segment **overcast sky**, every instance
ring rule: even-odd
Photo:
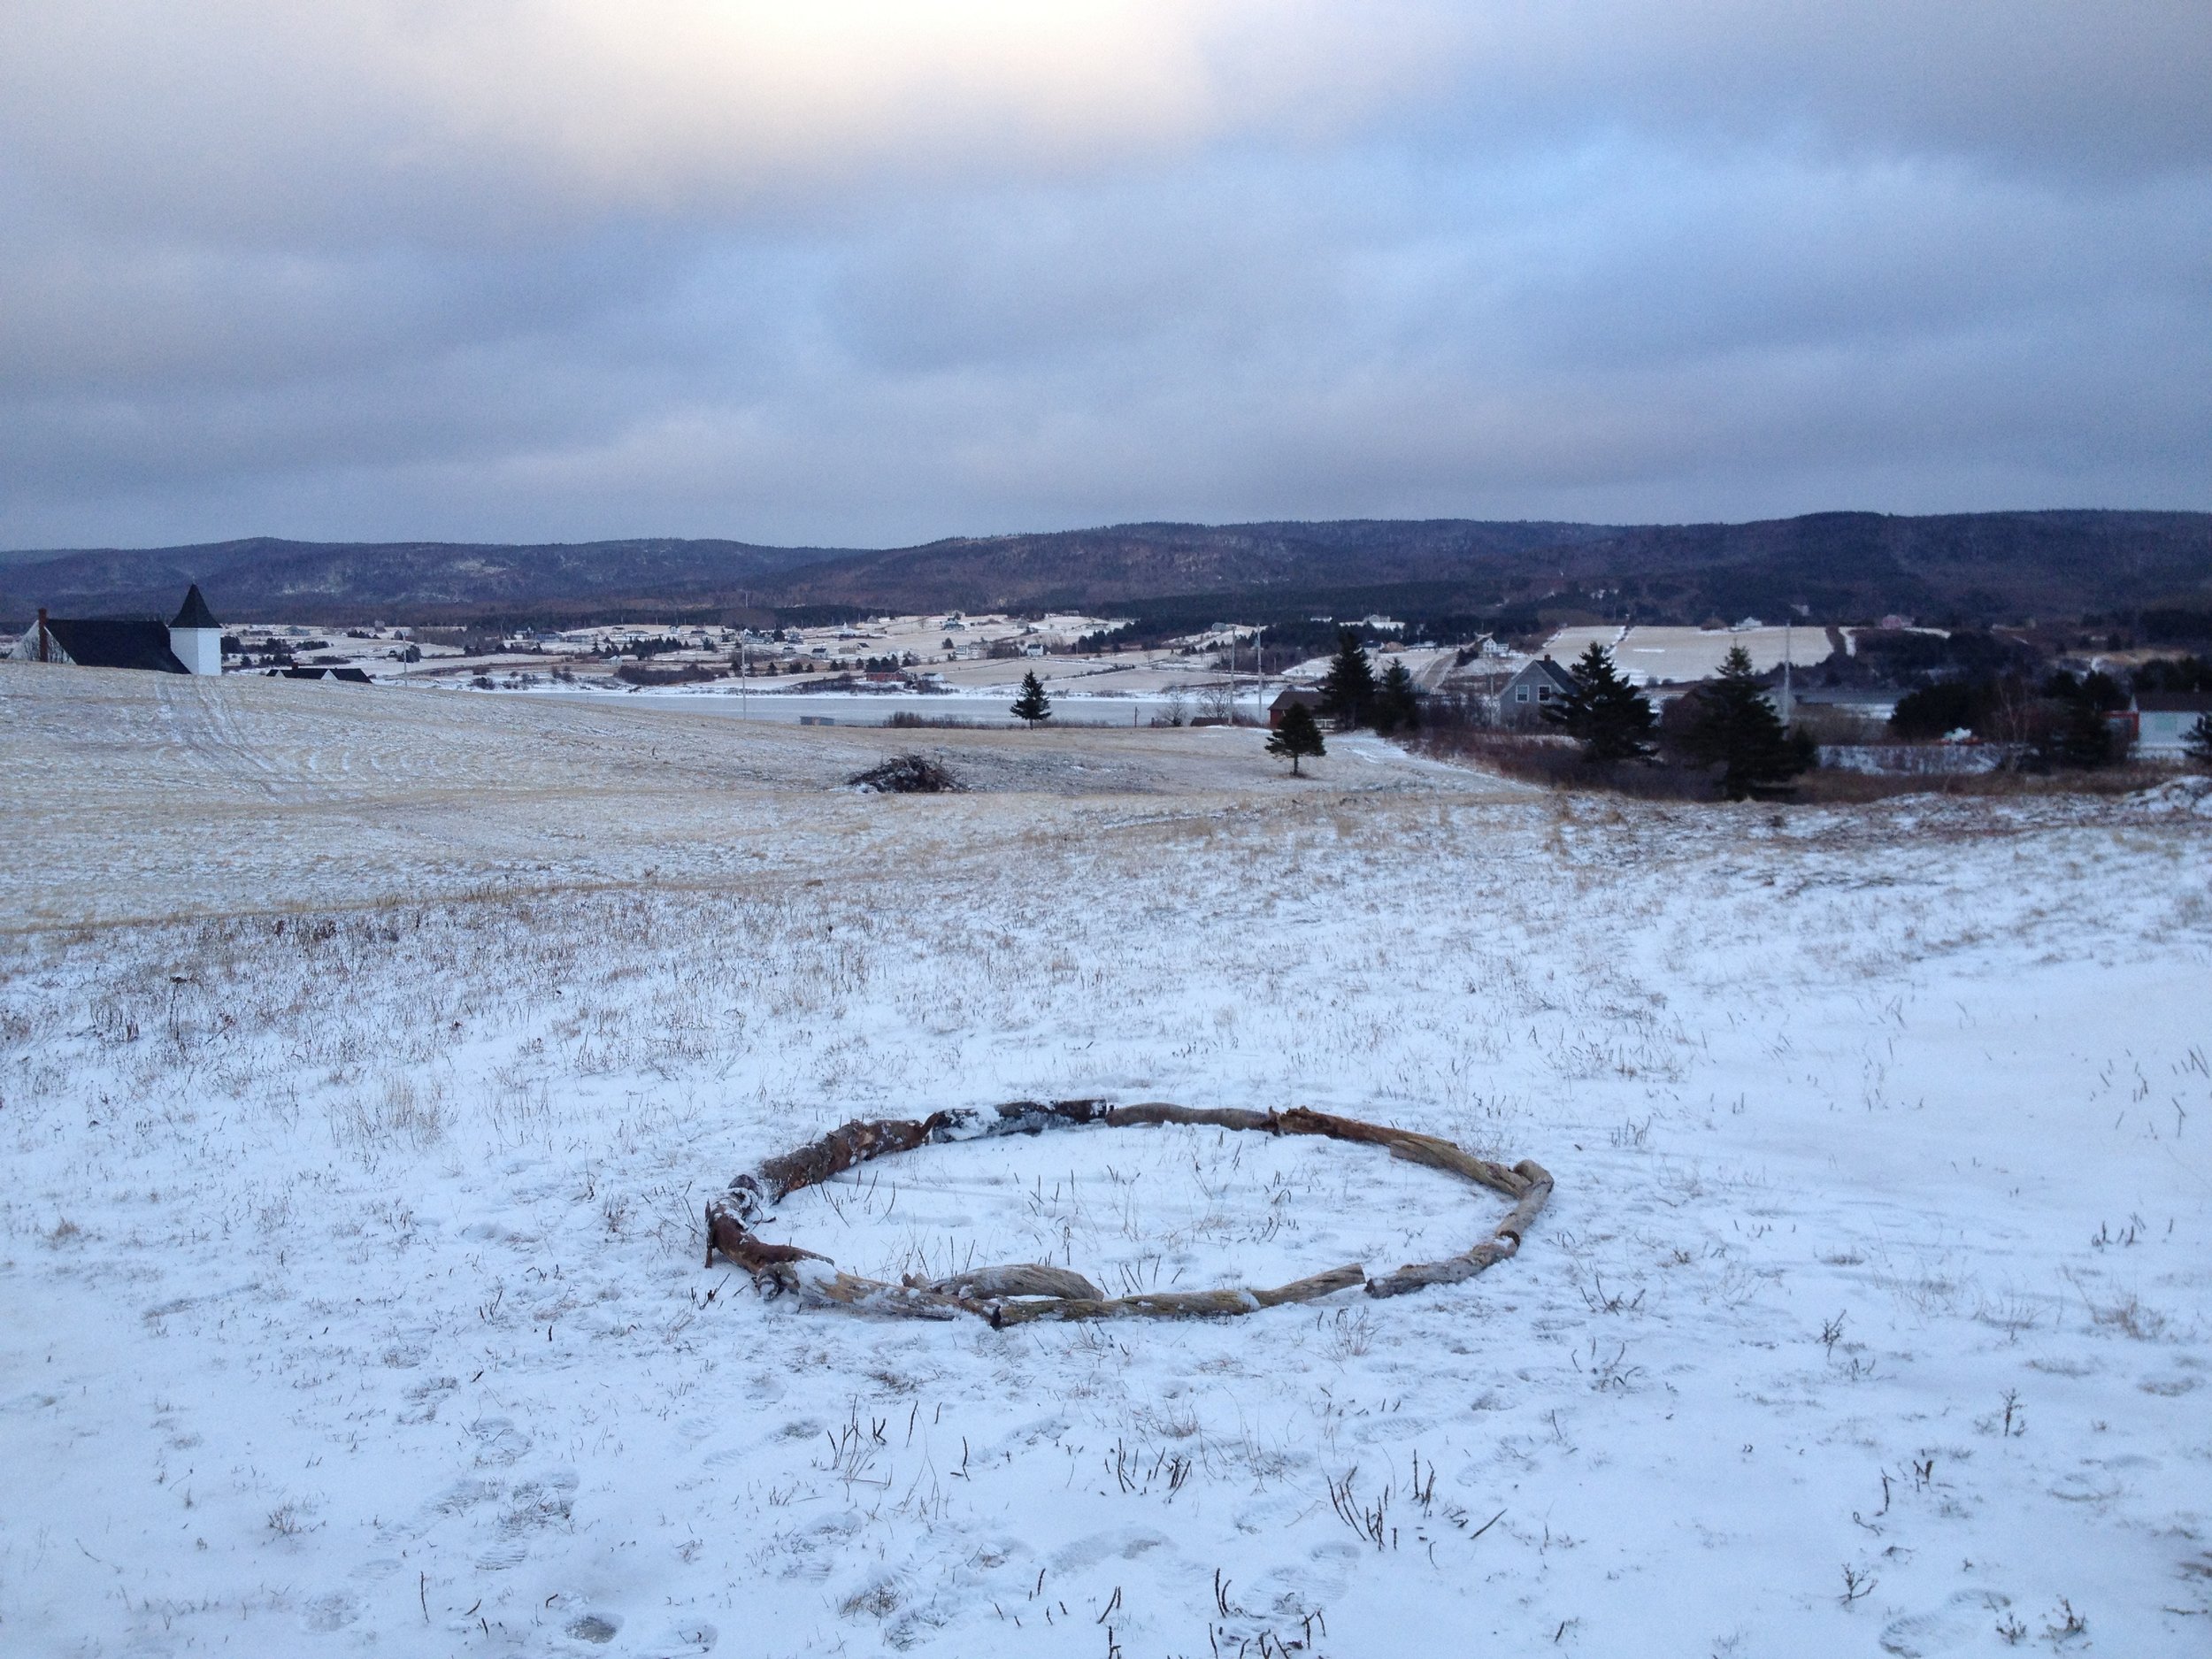
[[[2074,505],[2212,508],[2212,4],[2204,0],[0,0],[0,546],[128,545],[244,536],[575,540],[644,534],[861,545],[1131,519],[1410,515],[1649,520]]]

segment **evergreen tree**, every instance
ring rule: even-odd
[[[1657,720],[1650,703],[1617,672],[1609,650],[1594,641],[1570,670],[1576,690],[1559,703],[1547,705],[1542,710],[1545,720],[1561,726],[1583,745],[1584,759],[1597,764],[1646,758],[1653,753],[1653,746],[1646,740]]]
[[[1386,733],[1398,729],[1413,730],[1419,723],[1417,699],[1413,678],[1402,661],[1394,657],[1382,679],[1372,703],[1375,729]]]
[[[1740,646],[1731,649],[1718,676],[1688,694],[1694,701],[1692,718],[1680,742],[1685,754],[1696,764],[1722,765],[1722,790],[1729,799],[1746,799],[1755,786],[1782,784],[1811,766],[1810,744],[1791,737],[1764,694],[1747,652]]]
[[[1340,629],[1337,652],[1321,686],[1322,710],[1334,720],[1341,731],[1371,724],[1376,686],[1372,668],[1355,629]]]
[[[1018,698],[1011,707],[1011,712],[1032,726],[1051,717],[1050,699],[1034,671],[1028,671],[1025,674]]]
[[[2051,756],[2060,765],[2074,769],[2090,770],[2103,766],[2113,758],[2114,744],[2112,733],[2104,713],[2094,701],[2085,695],[2066,701],[2051,744]]]
[[[2185,751],[2190,759],[2200,764],[2212,764],[2212,713],[2200,717],[2185,735]]]
[[[1279,727],[1268,738],[1265,749],[1271,755],[1291,759],[1294,776],[1299,776],[1301,757],[1325,756],[1324,735],[1311,713],[1302,703],[1294,703],[1285,710]]]

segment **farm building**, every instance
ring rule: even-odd
[[[1302,705],[1310,713],[1319,716],[1323,699],[1318,689],[1290,687],[1281,692],[1271,703],[1269,709],[1269,723],[1271,729],[1279,728],[1285,715],[1291,707]]]
[[[221,629],[196,584],[191,586],[177,616],[165,626],[157,618],[54,618],[42,609],[34,626],[20,637],[11,654],[11,660],[206,675],[221,673]]]

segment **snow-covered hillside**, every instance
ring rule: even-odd
[[[0,1650],[13,1654],[1248,1655],[2205,1653],[2212,1624],[2212,824],[2185,792],[2110,805],[1910,802],[1847,811],[1568,803],[1343,752],[1311,789],[1281,787],[1251,749],[1081,795],[1083,769],[1150,766],[1133,748],[1002,764],[1008,792],[925,800],[828,793],[854,742],[590,716],[526,733],[532,794],[467,795],[455,756],[507,754],[490,699],[436,719],[486,722],[429,753],[376,739],[393,703],[320,701],[312,776],[253,738],[275,703],[226,705],[233,763],[65,775],[67,720],[51,708],[0,728],[18,788],[36,774],[41,835],[14,843],[7,890],[41,925],[0,938]],[[844,1119],[1069,1094],[1352,1111],[1547,1165],[1558,1190],[1520,1256],[1463,1286],[1192,1324],[892,1323],[761,1302],[726,1265],[701,1270],[700,1207],[730,1176]],[[1259,1282],[1359,1259],[1378,1271],[1472,1243],[1506,1202],[1364,1148],[1181,1129],[1095,1130],[909,1152],[788,1202],[766,1230],[866,1273],[1053,1254],[1113,1288]],[[558,801],[561,730],[594,780],[635,757],[626,819],[613,789]],[[165,864],[191,861],[174,921],[146,917]],[[134,822],[157,853],[107,883]],[[431,874],[403,891],[410,836]]]

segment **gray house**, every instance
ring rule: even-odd
[[[1572,695],[1576,685],[1570,674],[1547,656],[1530,662],[1509,679],[1499,693],[1499,718],[1502,726],[1535,726],[1541,721],[1543,709]]]

